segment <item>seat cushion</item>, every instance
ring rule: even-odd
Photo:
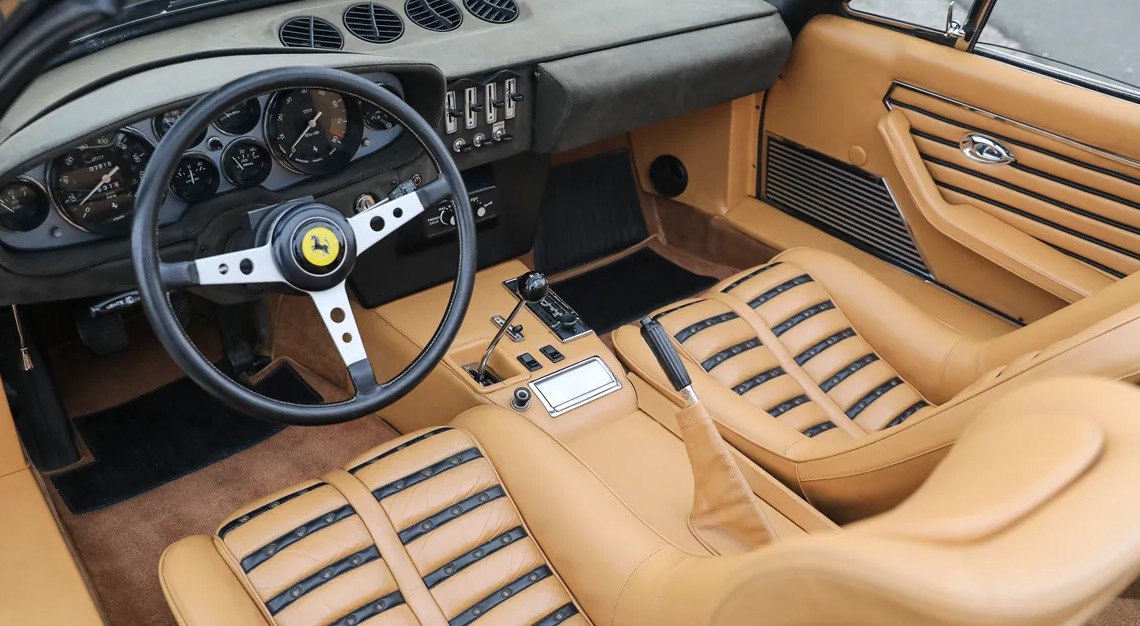
[[[494,618],[480,623],[533,625],[584,624],[585,619],[531,536],[495,470],[473,438],[461,429],[440,428],[401,438],[359,457],[341,471],[280,491],[244,508],[223,523],[212,541],[192,537],[171,547],[163,559],[162,574],[168,597],[181,624],[253,623],[248,616],[259,613],[263,622],[285,626],[445,623],[463,626],[486,614]],[[247,589],[246,603],[234,600],[232,588],[224,606],[183,594],[188,569],[225,579],[227,573]]]

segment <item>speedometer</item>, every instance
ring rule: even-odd
[[[103,234],[123,234],[129,231],[136,191],[152,152],[152,146],[132,131],[123,130],[99,136],[53,160],[49,168],[50,191],[65,218],[78,227],[88,231]]]
[[[270,147],[279,160],[289,168],[301,173],[317,175],[332,173],[348,164],[360,146],[363,134],[359,103],[333,91],[303,88],[276,93],[269,106],[266,134]]]

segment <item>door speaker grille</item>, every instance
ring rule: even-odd
[[[914,242],[890,191],[882,178],[779,137],[768,135],[764,195],[766,202],[900,268],[925,279],[933,278]]]

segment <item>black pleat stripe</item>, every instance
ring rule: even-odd
[[[653,321],[658,321],[662,318],[668,315],[694,305],[706,301],[704,300],[697,300],[689,302],[676,306],[672,307],[657,314],[652,317]]]
[[[762,373],[740,383],[733,388],[734,392],[740,395],[744,395],[752,389],[761,385],[786,373],[781,367],[777,367]]]
[[[425,585],[430,589],[484,558],[528,536],[525,529],[519,526],[485,543],[431,572],[423,578]]]
[[[817,315],[835,308],[834,303],[829,300],[810,307],[798,313],[771,329],[776,336],[780,336],[793,328],[797,325]]]
[[[312,519],[301,526],[284,534],[242,559],[241,564],[243,571],[247,573],[282,550],[308,536],[355,514],[353,507],[347,504],[335,510]]]
[[[384,485],[372,491],[373,495],[378,501],[400,492],[403,490],[421,483],[437,475],[458,467],[473,460],[483,458],[481,453],[475,448],[468,448],[434,464],[397,480]]]
[[[402,595],[398,590],[376,600],[374,600],[346,615],[329,625],[330,626],[355,626],[392,608],[404,604],[404,599]]]
[[[928,402],[920,401],[907,409],[891,421],[885,428],[890,428],[901,424],[920,410],[929,406]]]
[[[832,421],[826,421],[805,430],[801,433],[810,438],[812,438],[837,427]]]
[[[354,474],[358,471],[396,453],[406,449],[431,437],[452,429],[449,427],[441,427],[430,431],[407,441],[369,460],[352,467],[349,471],[350,474]]]
[[[751,308],[755,309],[778,296],[798,286],[809,283],[814,282],[813,278],[805,274],[796,277],[778,285],[749,301],[748,304]]]
[[[550,568],[544,565],[513,581],[508,585],[489,595],[455,617],[450,620],[450,626],[467,626],[484,614],[528,588],[552,575]]]
[[[319,482],[315,484],[298,491],[289,494],[255,509],[231,521],[223,526],[218,532],[218,537],[223,538],[229,533],[251,520],[285,503],[303,495],[313,491],[325,485],[327,483]]]
[[[850,419],[854,419],[878,399],[882,397],[892,389],[903,384],[901,379],[896,377],[887,381],[870,392],[863,397],[847,410],[846,414]]]
[[[505,493],[501,486],[496,486],[474,495],[430,516],[403,530],[398,533],[400,540],[405,545],[441,526],[489,502],[505,496]]]
[[[311,591],[329,582],[338,576],[372,561],[378,560],[380,556],[377,546],[373,546],[353,554],[330,565],[320,571],[305,578],[266,602],[267,607],[273,616]]]
[[[793,409],[811,401],[806,395],[802,395],[781,403],[767,410],[768,413],[773,417],[778,417]]]
[[[759,338],[753,338],[732,346],[715,354],[701,363],[702,367],[706,372],[710,372],[719,365],[731,358],[749,350],[762,346],[762,343]]]
[[[802,366],[812,359],[831,347],[846,339],[856,336],[856,332],[851,327],[839,332],[816,344],[796,357],[795,360],[798,365]]]
[[[562,623],[571,617],[578,614],[578,608],[572,603],[569,602],[537,622],[532,626],[556,626]]]
[[[853,362],[820,384],[820,388],[826,393],[863,368],[879,360],[878,356],[874,354],[869,354]]]
[[[679,343],[683,343],[698,333],[714,326],[737,319],[739,317],[734,313],[730,312],[722,314],[694,323],[675,334],[675,337]]]
[[[782,264],[782,262],[777,262],[759,268],[730,284],[722,290],[722,293],[727,293],[735,289],[750,280]]]

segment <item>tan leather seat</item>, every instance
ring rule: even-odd
[[[919,486],[969,421],[1000,396],[1030,380],[1059,375],[1094,375],[1130,380],[1140,368],[1140,275],[1133,276],[1044,320],[994,339],[976,339],[939,322],[854,265],[838,257],[808,248],[786,252],[766,265],[729,278],[702,296],[669,306],[653,316],[673,335],[686,361],[697,392],[729,442],[838,521],[850,521],[890,509]],[[668,394],[665,377],[634,326],[619,329],[614,336],[616,351],[629,368]]]
[[[829,623],[924,624],[1056,624],[1080,621],[1117,594],[1140,570],[1140,499],[1129,497],[1140,474],[1140,390],[1100,380],[1062,380],[1027,389],[1000,402],[965,433],[953,452],[915,495],[891,513],[824,535],[794,539],[738,556],[689,555],[659,534],[563,445],[523,417],[498,408],[478,408],[459,417],[450,428],[409,435],[366,454],[348,467],[254,502],[223,523],[216,537],[192,536],[169,547],[160,566],[163,587],[178,621],[184,625],[293,626],[417,624],[491,625],[574,624],[666,626]],[[1012,453],[1009,446],[1027,433],[1029,441]]]

